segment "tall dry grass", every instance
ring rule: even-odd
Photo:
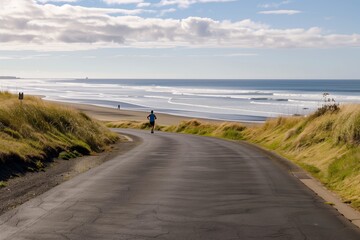
[[[319,111],[307,117],[302,117],[280,118],[267,121],[264,125],[246,130],[244,134],[246,139],[252,142],[257,143],[267,148],[275,151],[292,160],[307,170],[320,180],[328,187],[341,195],[346,202],[351,202],[354,207],[360,209],[360,105],[345,105],[334,111]]]
[[[10,177],[12,173],[41,169],[44,163],[50,159],[57,156],[61,153],[68,153],[74,156],[87,155],[94,151],[101,151],[107,145],[116,141],[118,137],[99,123],[91,119],[87,115],[72,109],[63,107],[59,105],[45,102],[35,97],[26,97],[21,103],[16,96],[6,92],[0,92],[0,178],[4,179]]]

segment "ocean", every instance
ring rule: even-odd
[[[27,95],[44,95],[46,100],[64,102],[88,104],[112,108],[117,108],[118,104],[122,109],[148,112],[152,110],[156,112],[198,118],[217,119],[231,121],[256,122],[262,122],[269,118],[280,116],[301,115],[308,115],[324,104],[323,93],[329,93],[327,97],[339,104],[360,103],[360,80],[183,80],[177,79],[169,80],[135,79],[128,80],[122,79],[0,79],[0,91],[23,92]]]

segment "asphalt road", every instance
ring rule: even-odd
[[[0,217],[0,239],[80,239],[84,240],[99,239],[203,239],[207,240],[216,239],[289,239],[360,240],[359,230],[309,190],[289,171],[291,167],[284,164],[279,164],[263,152],[247,146],[218,139],[158,132],[153,135],[147,132],[131,130],[120,130],[136,139],[141,139],[140,144],[132,150],[62,184]]]

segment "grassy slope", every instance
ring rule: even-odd
[[[355,208],[360,209],[360,109],[360,105],[350,105],[341,107],[340,111],[332,113],[328,112],[319,116],[315,114],[308,117],[288,118],[280,118],[266,122],[265,124],[257,128],[248,129],[246,132],[246,139],[253,142],[275,151],[293,161],[311,173],[325,184],[329,188],[340,194],[346,201],[350,201]]]
[[[246,127],[238,123],[229,123],[217,124],[201,122],[195,120],[183,122],[176,126],[157,126],[158,130],[186,133],[218,137],[235,140],[244,140],[252,142],[274,151],[298,164],[312,174],[322,182],[329,188],[338,193],[346,201],[350,202],[356,208],[360,210],[360,105],[350,105],[346,106],[342,106],[339,111],[333,112],[329,111],[321,114],[316,114],[306,117],[295,117],[283,118],[283,117],[268,121],[264,124],[257,126]],[[143,129],[149,126],[145,123],[133,122],[120,122],[116,123],[109,123],[108,126],[115,127],[124,127],[139,128]]]
[[[117,141],[117,136],[101,125],[84,114],[74,110],[62,107],[58,105],[45,102],[35,97],[26,97],[22,104],[17,98],[17,96],[4,92],[0,92],[0,180],[6,179],[13,174],[41,169],[44,162],[59,156],[65,159],[77,156],[86,155],[94,151],[101,151],[107,144]]]

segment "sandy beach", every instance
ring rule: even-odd
[[[59,104],[68,106],[76,109],[81,111],[85,113],[91,117],[101,121],[111,122],[114,121],[147,121],[147,116],[149,113],[137,111],[124,110],[120,109],[116,109],[84,104],[66,103],[59,103]],[[162,125],[175,125],[183,121],[194,119],[194,118],[158,113],[155,112],[157,119],[157,124]],[[206,122],[224,122],[220,120],[200,119]]]

